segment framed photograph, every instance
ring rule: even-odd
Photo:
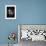
[[[5,5],[5,19],[16,19],[16,5]]]
[[[28,40],[33,41],[46,41],[46,24],[19,24],[18,27],[18,42],[21,43],[22,43],[23,40],[23,43],[24,43],[25,40],[28,41],[26,40],[30,41]],[[24,45],[24,44],[23,44],[23,45]]]

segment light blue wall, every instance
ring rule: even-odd
[[[7,37],[9,33],[10,32],[14,32],[15,31],[17,35],[18,30],[17,29],[17,24],[46,24],[46,0],[0,0],[0,43],[8,43],[8,41]],[[17,16],[16,20],[6,20],[5,17],[5,5],[9,5],[7,4],[12,4],[12,5],[16,4],[16,18]],[[17,44],[17,39],[16,42]]]

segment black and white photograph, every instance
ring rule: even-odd
[[[46,42],[46,25],[41,25],[37,24],[39,25],[35,24],[19,24],[18,27],[18,41],[20,46],[29,46],[33,45],[34,46],[34,44],[38,45],[36,44],[40,45],[44,42]]]
[[[16,19],[16,5],[6,5],[5,8],[5,19]]]

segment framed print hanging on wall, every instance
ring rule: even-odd
[[[5,19],[16,19],[16,5],[5,5]]]

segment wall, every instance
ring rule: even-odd
[[[46,24],[46,0],[8,0],[10,1],[6,0],[0,0],[0,44],[7,44],[8,42],[7,35],[8,37],[9,32],[14,32],[12,31],[16,32],[17,35],[18,30],[17,29],[17,25],[20,24]],[[5,17],[5,5],[7,5],[8,4],[13,4],[11,5],[16,4],[16,18],[17,16],[16,20],[6,20]],[[16,42],[17,44],[17,40],[16,38]]]

